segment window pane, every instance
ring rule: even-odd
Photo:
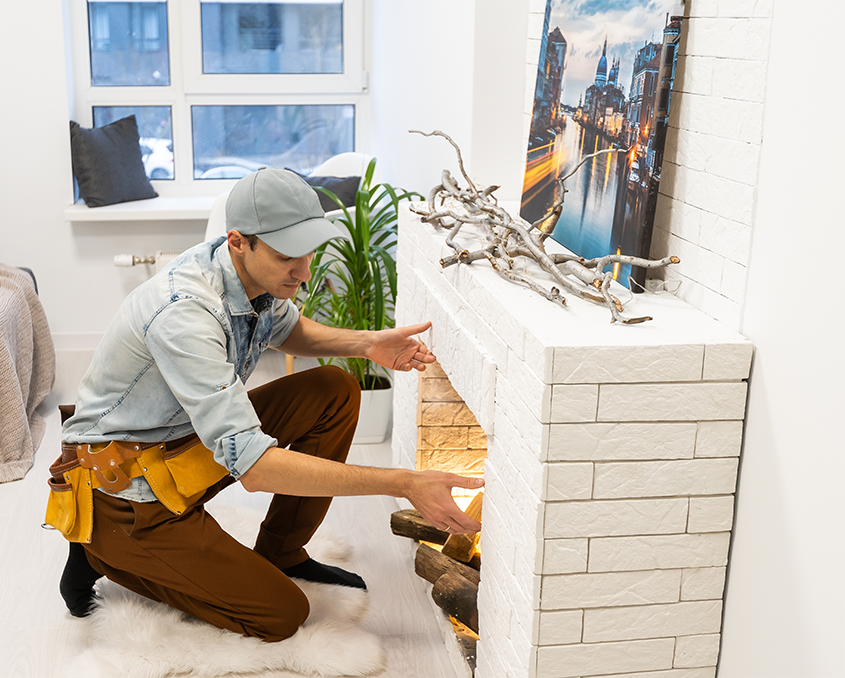
[[[100,0],[88,0],[92,85],[97,86],[166,86],[170,84],[169,68],[167,20],[167,3],[144,0],[133,2],[107,2]]]
[[[206,0],[201,3],[202,15],[203,71],[207,73],[247,73],[292,74],[343,73],[342,44],[342,0],[283,2],[266,2],[239,3],[222,0]]]
[[[151,179],[165,180],[174,178],[174,166],[171,125],[171,109],[166,106],[150,106],[112,107],[96,106],[93,110],[94,127],[104,126],[119,119],[135,114],[138,125],[142,155],[147,175]]]
[[[354,105],[342,105],[214,106],[192,106],[194,165],[194,178],[201,179],[239,178],[261,167],[289,168],[306,173],[333,155],[354,150]]]

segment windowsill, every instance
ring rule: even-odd
[[[72,222],[162,221],[185,220],[208,220],[216,196],[194,196],[186,197],[160,196],[155,198],[99,207],[89,208],[81,201],[67,207],[64,211],[65,220]]]

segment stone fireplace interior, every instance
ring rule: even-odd
[[[451,472],[470,477],[483,477],[483,470],[487,449],[487,436],[469,408],[452,386],[446,374],[438,364],[434,363],[419,375],[420,380],[418,396],[417,423],[418,440],[415,466],[417,470],[435,470]],[[454,496],[463,509],[467,506],[474,492],[455,487]]]

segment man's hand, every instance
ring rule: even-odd
[[[483,479],[463,477],[455,474],[436,471],[413,472],[409,480],[408,486],[403,494],[408,499],[427,521],[437,528],[454,534],[461,533],[473,533],[481,530],[481,524],[459,509],[451,494],[451,490],[454,486],[469,489],[478,489],[484,485]]]
[[[426,346],[413,336],[425,331],[431,327],[431,321],[427,323],[373,332],[371,341],[365,352],[365,357],[384,367],[398,371],[425,370],[426,364],[435,362],[435,357]]]

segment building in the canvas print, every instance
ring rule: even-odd
[[[621,11],[618,2],[593,2],[588,15],[575,0],[548,0],[542,37],[520,215],[532,223],[542,217],[560,197],[558,178],[570,172],[584,157],[601,150],[614,149],[621,151],[595,156],[567,181],[563,212],[551,237],[576,253],[589,259],[616,252],[648,258],[681,28],[683,18],[673,15],[675,0],[645,3],[633,0]],[[613,272],[618,281],[629,287],[629,275],[641,285],[644,271],[624,265]]]

